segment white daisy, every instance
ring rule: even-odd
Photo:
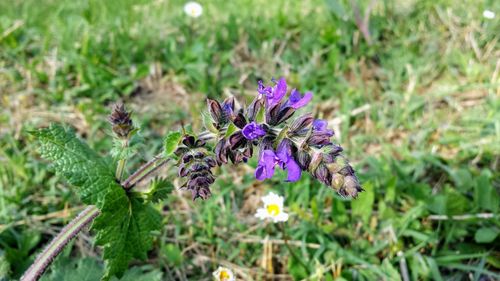
[[[257,209],[255,216],[262,220],[268,219],[272,219],[274,223],[287,221],[289,216],[283,209],[284,197],[278,195],[272,192],[267,195],[261,198],[263,202],[265,207]]]
[[[488,10],[484,10],[483,13],[483,17],[489,19],[494,19],[495,17],[495,13],[492,11]]]
[[[203,10],[202,6],[199,3],[193,1],[186,3],[184,6],[184,11],[187,15],[191,17],[196,18],[202,15]]]
[[[235,281],[235,278],[233,273],[230,269],[223,267],[219,266],[217,270],[214,272],[213,273],[215,280],[220,281]]]

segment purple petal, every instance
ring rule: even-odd
[[[274,174],[276,162],[276,157],[275,153],[271,150],[264,150],[259,161],[258,167],[256,168],[255,175],[258,180],[263,180],[267,178],[271,178]]]
[[[291,146],[288,140],[283,140],[278,146],[277,150],[276,155],[282,163],[287,163],[291,157]]]
[[[319,119],[315,119],[313,123],[313,129],[316,131],[324,131],[327,127],[327,121],[325,120]]]
[[[290,182],[294,182],[299,180],[301,176],[301,170],[299,166],[291,156],[289,160],[286,164],[286,168],[288,172],[287,177],[287,181]]]
[[[266,86],[264,85],[262,80],[259,80],[258,83],[258,90],[259,94],[267,97],[271,97],[272,95],[272,87]]]
[[[267,178],[266,175],[264,166],[257,166],[256,170],[255,171],[255,175],[256,179],[261,181]]]
[[[287,86],[285,78],[281,77],[278,81],[276,85],[273,90],[272,99],[271,104],[276,104],[280,102],[282,98],[286,95],[287,90]]]
[[[294,102],[291,101],[291,107],[297,109],[306,105],[312,100],[312,93],[310,92],[306,92],[304,96]],[[292,98],[292,97],[293,96],[289,97]],[[299,95],[300,97],[300,94]]]
[[[266,131],[262,128],[263,127],[255,122],[252,122],[248,124],[242,129],[242,133],[245,138],[249,140],[251,140],[259,138],[265,135],[266,133]]]
[[[289,99],[289,103],[293,104],[297,102],[301,99],[301,96],[299,91],[295,89],[294,88],[291,92]]]

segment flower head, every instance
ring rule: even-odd
[[[262,152],[259,161],[258,165],[255,171],[255,175],[258,180],[268,179],[273,177],[276,165],[279,165],[283,170],[287,170],[287,181],[292,182],[299,180],[301,175],[301,170],[299,166],[295,160],[292,155],[291,146],[290,142],[287,140],[283,140],[278,147],[276,153],[272,150],[267,149]]]
[[[483,17],[489,19],[494,19],[495,17],[495,13],[493,11],[489,10],[484,10],[483,13]]]
[[[266,132],[263,128],[262,125],[260,125],[255,122],[251,122],[246,125],[245,126],[242,130],[242,133],[244,137],[248,140],[253,140],[262,137],[266,134]]]
[[[112,112],[109,116],[108,119],[112,126],[112,129],[116,136],[123,139],[129,137],[129,133],[133,131],[134,127],[131,117],[131,113],[126,110],[124,104],[115,104],[113,108]]]
[[[282,98],[286,95],[287,90],[287,86],[285,78],[282,77],[277,81],[275,86],[273,87],[268,86],[264,86],[262,81],[258,81],[258,91],[260,95],[265,96],[266,96],[267,100],[268,106],[272,106],[277,104],[281,102]]]
[[[193,1],[190,1],[184,5],[184,11],[187,15],[191,17],[196,18],[202,15],[203,10],[202,6],[198,3]]]
[[[272,192],[262,198],[263,203],[265,207],[257,209],[255,216],[261,220],[270,219],[275,223],[280,222],[284,222],[288,220],[289,216],[288,214],[284,212],[283,208],[284,202],[284,197],[278,195]]]
[[[288,85],[283,77],[278,80],[272,80],[273,84],[268,86],[261,81],[258,82],[258,94],[247,107],[236,107],[232,98],[222,103],[212,100],[208,100],[209,111],[213,122],[211,127],[207,129],[217,137],[216,144],[214,149],[215,159],[218,165],[226,164],[229,160],[234,163],[245,162],[252,157],[254,148],[258,148],[259,154],[255,175],[258,180],[265,180],[273,177],[277,165],[287,172],[287,181],[293,182],[300,179],[302,171],[310,173],[314,178],[333,189],[342,196],[356,197],[362,189],[352,167],[342,153],[342,147],[334,143],[332,138],[334,134],[333,130],[329,129],[326,120],[314,119],[312,112],[307,112],[295,118],[292,118],[297,111],[308,104],[312,99],[312,92],[301,94],[298,90],[294,89],[287,93]],[[206,171],[204,181],[193,178],[191,186],[207,187],[213,181]],[[210,190],[197,188],[194,193],[202,198],[208,196]]]
[[[229,269],[224,267],[219,266],[217,270],[214,272],[213,273],[215,280],[220,281],[234,281],[235,279],[233,272]]]

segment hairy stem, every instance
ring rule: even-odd
[[[115,176],[117,180],[121,182],[123,177],[123,174],[124,172],[127,159],[126,158],[124,159],[119,159],[117,165],[116,173]],[[129,143],[128,139],[126,139],[122,141],[122,149],[126,149],[127,148]]]
[[[144,179],[156,171],[169,161],[170,159],[165,157],[162,152],[154,157],[149,161],[143,165],[135,172],[128,178],[123,182],[121,184],[124,189],[128,191],[136,184]]]
[[[99,215],[100,211],[96,206],[91,205],[86,208],[74,219],[67,225],[62,230],[38,256],[35,261],[19,280],[23,281],[37,281],[55,258],[76,235],[95,218]]]

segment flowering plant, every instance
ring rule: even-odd
[[[204,119],[205,131],[199,134],[185,131],[169,133],[165,138],[164,150],[133,173],[127,174],[127,161],[133,154],[137,130],[129,113],[122,104],[115,106],[109,118],[115,137],[115,146],[112,152],[113,162],[101,157],[87,145],[76,137],[73,132],[59,125],[55,125],[32,132],[40,143],[41,156],[52,161],[55,171],[66,178],[69,183],[77,187],[82,201],[90,205],[59,233],[25,273],[21,280],[38,280],[53,259],[61,252],[65,245],[87,225],[93,222],[92,228],[96,233],[96,243],[103,246],[106,263],[106,273],[103,279],[109,281],[114,275],[121,276],[133,258],[145,259],[155,239],[154,234],[161,230],[161,215],[153,205],[166,197],[173,186],[168,180],[154,179],[147,190],[133,190],[138,183],[148,178],[169,162],[173,162],[177,169],[177,175],[184,180],[181,187],[190,191],[192,199],[208,199],[211,195],[210,186],[215,183],[216,176],[212,169],[225,164],[246,162],[256,153],[259,161],[254,173],[257,181],[274,177],[276,166],[287,171],[287,181],[292,182],[299,180],[303,172],[307,172],[342,196],[356,197],[362,191],[354,171],[342,153],[342,148],[331,140],[335,132],[327,128],[327,121],[315,119],[309,112],[292,119],[299,109],[307,105],[312,99],[312,93],[307,92],[303,95],[294,88],[287,97],[288,87],[285,78],[281,78],[269,87],[259,81],[256,96],[247,107],[240,107],[232,96],[221,102],[207,98],[208,112]],[[271,193],[263,199],[265,207],[258,210],[256,216],[262,219],[271,219],[275,222],[287,222],[288,214],[283,211],[283,197]],[[232,271],[222,268],[214,274],[221,280],[233,280]]]

